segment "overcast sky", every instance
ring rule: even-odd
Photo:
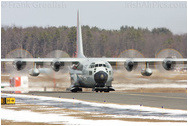
[[[146,28],[146,27],[151,30],[156,27],[164,27],[169,28],[172,32],[176,34],[187,33],[187,2],[96,2],[40,2],[34,1],[36,2],[1,2],[1,24],[11,26],[13,25],[25,27],[30,26],[40,26],[44,27],[49,26],[76,26],[76,12],[78,8],[80,10],[81,24],[83,25],[96,26],[100,28],[109,29],[119,29],[123,25]]]

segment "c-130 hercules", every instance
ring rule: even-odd
[[[146,63],[146,68],[142,71],[142,75],[146,76],[150,76],[152,74],[152,70],[149,67],[149,63],[160,62],[161,62],[164,69],[169,70],[173,69],[176,63],[181,62],[186,62],[187,60],[188,59],[178,58],[89,58],[85,57],[84,52],[83,54],[82,34],[79,16],[79,10],[77,13],[77,58],[21,58],[1,59],[2,62],[12,62],[14,67],[15,68],[19,71],[25,68],[27,62],[44,63],[49,62],[47,63],[51,63],[51,65],[52,69],[56,72],[58,72],[63,64],[66,63],[78,62],[78,64],[74,64],[73,66],[69,68],[71,80],[71,85],[69,89],[69,90],[73,92],[82,91],[82,88],[92,88],[92,90],[97,92],[100,91],[100,92],[105,91],[103,92],[115,91],[112,86],[113,76],[113,71],[112,67],[110,63],[113,62],[122,62],[127,71],[131,71],[135,68],[137,63]],[[36,68],[36,64],[35,67],[31,72],[30,75],[34,76],[38,76],[41,72]]]

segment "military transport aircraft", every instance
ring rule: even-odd
[[[82,38],[82,34],[79,16],[79,10],[77,13],[77,57],[75,58],[19,58],[1,59],[2,62],[12,62],[14,67],[15,68],[19,71],[23,69],[24,69],[27,64],[27,62],[44,63],[51,63],[51,65],[52,69],[56,72],[58,72],[64,64],[65,63],[72,63],[77,62],[77,64],[72,64],[74,65],[69,68],[71,79],[71,85],[69,89],[73,92],[82,91],[82,88],[91,88],[96,92],[100,91],[100,92],[104,91],[105,92],[114,91],[113,86],[112,88],[113,75],[113,71],[112,67],[110,63],[115,62],[119,62],[124,63],[124,66],[127,71],[131,71],[135,68],[138,63],[145,63],[146,65],[145,69],[141,70],[142,75],[146,76],[150,76],[152,74],[152,70],[148,67],[150,63],[159,62],[165,68],[163,69],[169,70],[173,69],[176,63],[185,62],[187,61],[187,59],[179,58],[88,58],[84,56],[83,49]],[[33,76],[38,76],[40,73],[35,64],[35,68],[29,71],[29,74]]]

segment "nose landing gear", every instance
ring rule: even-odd
[[[99,91],[102,92],[104,91],[105,92],[115,91],[115,89],[111,87],[96,87],[92,89],[92,91],[99,92]]]

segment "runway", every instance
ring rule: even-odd
[[[168,109],[176,109],[187,110],[187,94],[185,93],[144,93],[124,92],[116,92],[104,93],[86,92],[80,93],[60,92],[31,92],[27,94],[30,94],[40,96],[57,97],[81,100],[87,101],[100,102],[114,103],[118,104],[135,105],[139,105],[151,107],[162,108],[162,107]]]
[[[109,120],[107,119],[113,120],[132,121],[130,120],[139,121],[146,121],[159,122],[164,121],[169,122],[173,121],[174,122],[185,122],[187,119],[187,111],[185,110],[172,109],[160,108],[150,107],[139,105],[130,105],[110,103],[106,101],[100,102],[94,102],[90,101],[80,100],[73,98],[72,99],[46,96],[39,96],[34,94],[30,95],[16,94],[3,94],[3,97],[15,97],[16,101],[16,106],[2,106],[3,108],[4,113],[15,113],[15,115],[20,114],[20,113],[15,110],[21,110],[21,114],[25,113],[29,115],[34,114],[38,116],[42,116],[38,113],[44,113],[50,116],[49,114],[52,113],[59,117],[60,116],[65,116],[65,115],[71,116],[71,115],[77,118],[88,118],[90,115],[89,119],[94,120],[97,118],[97,120],[104,120],[102,119]],[[3,114],[3,119],[6,120],[10,120],[21,121],[20,118],[16,119],[16,117],[11,115],[7,116]],[[34,120],[27,117],[28,118],[25,118],[30,122],[34,122],[39,121],[41,120]],[[59,123],[63,124],[57,120],[56,121],[52,123]],[[93,93],[79,93],[82,94],[95,94]],[[104,94],[97,94],[99,96]],[[69,118],[68,120],[65,120],[70,122]],[[81,123],[75,123],[76,125]],[[47,121],[48,122],[50,120],[46,120],[45,122]],[[23,121],[26,119],[21,119]],[[73,94],[71,93],[66,93],[69,94]],[[66,114],[65,113],[66,110]]]

